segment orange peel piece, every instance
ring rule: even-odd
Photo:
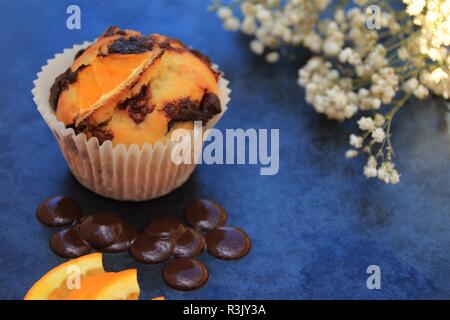
[[[118,272],[105,272],[103,268],[102,259],[102,254],[98,253],[94,253],[76,259],[70,260],[54,268],[48,272],[33,285],[24,298],[24,300],[138,300],[140,291],[137,279],[137,269],[130,269]]]
[[[102,255],[98,252],[93,254],[87,255],[76,259],[70,260],[56,267],[49,271],[36,282],[25,295],[24,300],[46,300],[63,298],[65,294],[64,288],[67,287],[66,283],[69,277],[75,273],[73,272],[78,272],[81,277],[97,273],[104,272],[102,261]]]
[[[137,280],[137,273],[136,269],[130,269],[115,273],[110,272],[99,274],[89,278],[87,278],[80,289],[71,291],[65,300],[136,300],[139,298],[140,290]]]

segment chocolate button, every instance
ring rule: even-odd
[[[140,233],[137,237],[133,244],[131,245],[130,250],[131,255],[137,260],[143,263],[148,264],[155,264],[163,261],[167,259],[171,254],[175,246],[175,242],[173,238],[162,238],[152,237],[144,233]]]
[[[50,240],[50,249],[58,255],[64,258],[76,258],[86,254],[91,250],[90,246],[82,240],[80,236],[76,230],[72,228],[57,232],[53,235]]]
[[[67,225],[71,224],[81,218],[82,212],[80,205],[74,200],[70,198],[63,196],[55,196],[57,197],[50,198],[41,203],[38,208],[36,214],[38,220],[43,224],[48,226],[55,227]]]
[[[109,253],[115,253],[122,252],[128,250],[133,243],[136,239],[138,234],[138,232],[137,228],[133,225],[125,221],[123,221],[123,232],[118,241],[109,246],[102,248],[102,251]]]
[[[118,214],[107,212],[99,212],[91,215],[85,218],[81,223],[79,227],[81,237],[92,246],[96,248],[103,248],[109,246],[118,241],[119,241],[123,231],[123,227],[121,219]]]
[[[208,231],[216,227],[221,226],[227,221],[227,215],[224,209],[218,204],[214,202],[209,200],[200,199],[192,202],[185,208],[184,212],[184,216],[189,225],[194,228],[201,231]]]
[[[150,236],[155,237],[167,238],[171,237],[175,239],[184,231],[185,226],[184,228],[183,224],[176,219],[172,218],[161,218],[150,221],[143,231]]]
[[[173,255],[177,257],[194,257],[200,254],[204,251],[205,247],[205,240],[202,234],[195,230],[191,228],[185,228],[185,231],[176,239],[176,243],[175,247],[173,251]]]
[[[191,290],[198,288],[202,286],[207,282],[208,278],[208,271],[204,264],[201,262],[191,258],[176,258],[167,264],[163,271],[163,277],[166,283],[171,287],[175,289],[180,290],[186,291]]]
[[[227,260],[237,259],[245,255],[250,251],[251,247],[251,241],[246,233],[242,230],[238,228],[234,227],[224,227],[226,226],[216,228],[208,232],[205,239],[209,253],[216,257],[220,259]]]

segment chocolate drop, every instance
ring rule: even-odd
[[[222,226],[211,230],[207,234],[205,239],[206,241],[208,252],[212,255],[220,259],[225,260],[230,260],[237,259],[245,255],[250,251],[251,247],[251,240],[245,232],[239,228],[233,227]]]
[[[224,225],[227,220],[227,214],[222,206],[210,200],[199,199],[192,202],[185,208],[184,213],[184,217],[190,226],[198,230],[203,231],[208,231],[216,227]]]
[[[173,238],[162,238],[152,237],[144,233],[140,233],[137,237],[133,244],[131,245],[130,249],[130,253],[134,258],[140,262],[147,264],[154,264],[159,263],[167,259],[171,255],[175,245],[175,242]]]
[[[123,232],[123,227],[121,218],[117,214],[109,212],[99,212],[86,217],[80,224],[79,228],[81,237],[92,246],[95,248],[104,248],[111,245],[120,240]]]
[[[204,251],[205,247],[205,239],[201,233],[191,228],[185,228],[184,232],[176,239],[176,243],[175,247],[173,251],[173,255],[177,257],[194,257],[200,255]]]
[[[165,238],[172,238],[176,239],[183,232],[185,228],[183,224],[176,219],[172,218],[161,218],[150,221],[144,229],[144,232],[150,236],[154,237]]]
[[[173,288],[177,290],[187,291],[191,290],[196,289],[203,286],[207,282],[208,278],[208,271],[204,264],[201,262],[191,258],[176,258],[167,264],[163,271],[163,278],[168,285]]]
[[[90,252],[91,248],[87,243],[83,241],[77,231],[73,228],[69,228],[58,232],[53,235],[50,240],[50,247],[54,253],[64,258],[76,258],[86,254]]]
[[[118,241],[109,246],[102,248],[102,251],[109,253],[116,253],[125,251],[129,249],[136,239],[138,234],[138,231],[136,227],[130,223],[123,221],[123,231]]]
[[[63,196],[55,196],[57,197],[50,198],[42,202],[39,206],[36,213],[37,219],[43,224],[52,227],[57,227],[71,224],[77,221],[81,218],[82,212],[80,205],[74,200],[70,198]]]

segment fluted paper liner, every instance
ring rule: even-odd
[[[195,169],[194,160],[189,164],[175,164],[171,158],[171,152],[177,145],[174,141],[158,142],[152,145],[147,143],[141,146],[134,144],[128,147],[123,144],[113,146],[110,140],[100,145],[96,137],[87,139],[85,133],[76,134],[72,128],[68,128],[56,118],[55,113],[49,102],[50,90],[56,77],[65,71],[72,65],[75,54],[81,49],[86,48],[91,42],[85,42],[70,49],[66,49],[47,62],[47,63],[37,75],[32,92],[38,110],[53,133],[72,173],[82,185],[100,195],[118,200],[141,201],[153,199],[169,193],[184,184]],[[219,81],[219,97],[222,109],[221,113],[214,116],[205,126],[203,131],[213,127],[219,120],[227,109],[227,105],[230,99],[229,95],[231,91],[228,87],[228,81],[222,77]],[[189,134],[194,137],[193,129]],[[205,139],[201,135],[198,139]]]

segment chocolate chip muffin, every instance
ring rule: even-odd
[[[65,50],[47,63],[38,74],[33,93],[39,111],[53,133],[72,172],[81,184],[98,194],[115,199],[138,201],[149,200],[167,194],[183,184],[195,170],[195,162],[181,162],[173,161],[172,156],[178,152],[177,143],[171,140],[172,133],[179,127],[194,140],[195,146],[203,142],[203,136],[194,134],[194,121],[201,121],[205,130],[213,127],[226,111],[229,98],[228,82],[206,56],[177,40],[157,34],[145,36],[138,32],[111,27],[93,43],[88,42]]]
[[[199,52],[189,48],[180,41],[157,34],[143,36],[138,32],[111,27],[88,48],[77,53],[71,67],[56,79],[51,89],[50,102],[56,113],[56,117],[66,125],[73,128],[76,133],[84,133],[88,138],[96,137],[101,144],[109,139],[114,145],[121,143],[125,145],[151,143],[168,139],[170,132],[177,128],[191,129],[195,120],[206,122],[221,111],[221,105],[218,96],[218,81],[221,75],[212,68],[210,60]]]

